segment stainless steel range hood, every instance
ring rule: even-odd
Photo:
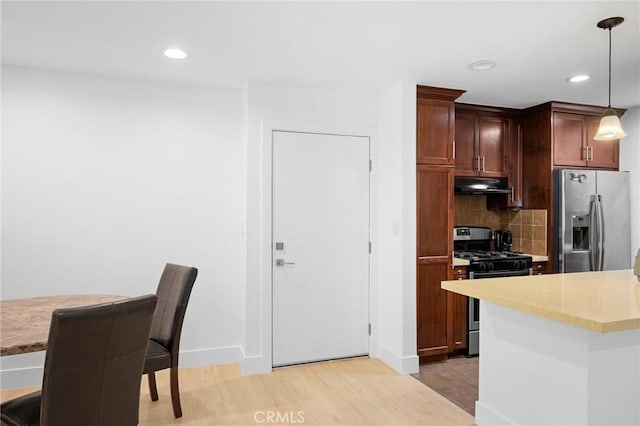
[[[472,177],[455,177],[454,186],[455,194],[462,195],[473,195],[496,194],[509,194],[512,192],[508,187],[506,178],[494,178]]]

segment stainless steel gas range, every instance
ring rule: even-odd
[[[457,226],[454,229],[454,257],[469,260],[468,273],[468,279],[496,278],[501,277],[532,275],[532,257],[524,254],[510,251],[492,251],[492,231],[489,227]],[[479,354],[479,335],[480,331],[479,316],[479,299],[469,298],[468,305],[468,356]]]

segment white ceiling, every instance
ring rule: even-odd
[[[607,104],[608,34],[595,26],[599,20],[612,16],[624,16],[625,22],[613,30],[613,105],[620,107],[640,106],[640,1],[501,2],[293,2],[100,2],[9,2],[2,0],[2,64],[51,68],[216,86],[241,85],[246,81],[329,88],[381,89],[392,80],[405,79],[424,84],[468,90],[459,101],[492,105],[524,107],[552,100],[603,105]],[[161,55],[161,48],[176,45],[186,50],[190,57],[181,61],[172,61]],[[497,68],[481,72],[469,70],[468,63],[488,59],[497,62]],[[577,73],[589,73],[593,78],[582,84],[569,84],[565,78]]]

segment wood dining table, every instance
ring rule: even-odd
[[[0,301],[0,356],[13,355],[46,350],[52,312],[56,309],[78,307],[111,302],[127,298],[127,296],[107,295],[86,295],[62,295],[25,298]]]

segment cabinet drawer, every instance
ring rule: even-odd
[[[467,279],[468,277],[468,272],[467,267],[462,266],[462,267],[458,266],[453,268],[450,279],[457,280]]]
[[[535,275],[540,275],[544,274],[544,271],[546,267],[546,262],[534,262],[532,266],[534,276]]]

